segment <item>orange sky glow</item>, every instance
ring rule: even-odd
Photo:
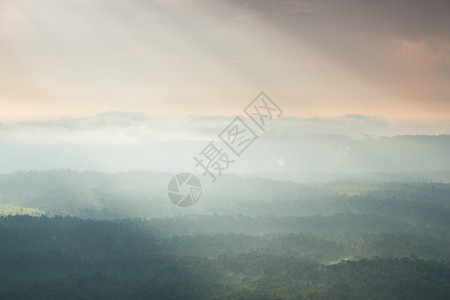
[[[382,2],[345,0],[338,4],[333,1],[209,1],[203,0],[175,1],[64,1],[48,0],[26,1],[2,0],[0,4],[0,123],[98,114],[110,111],[136,111],[150,115],[176,118],[191,115],[237,115],[260,91],[264,91],[281,106],[287,115],[302,117],[329,117],[350,114],[362,114],[397,120],[450,120],[450,9],[447,1],[402,1]]]

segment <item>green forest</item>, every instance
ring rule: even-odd
[[[450,185],[447,180],[438,181],[420,174],[400,174],[396,175],[372,174],[355,177],[338,175],[333,179],[310,183],[298,183],[251,177],[227,176],[193,208],[177,208],[164,196],[166,179],[170,174],[146,172],[108,174],[95,172],[83,173],[62,170],[47,172],[21,172],[0,176],[0,299],[450,299]]]

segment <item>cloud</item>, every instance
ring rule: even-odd
[[[431,64],[439,68],[444,68],[448,71],[450,68],[450,35],[448,34],[438,36],[430,36],[413,39],[408,39],[397,37],[396,43],[398,43],[399,50],[398,54],[400,58],[416,64]]]
[[[106,145],[135,144],[142,144],[167,141],[194,141],[215,138],[220,131],[230,122],[230,118],[223,116],[200,116],[175,119],[149,116],[143,113],[115,111],[88,117],[61,118],[48,121],[39,121],[23,122],[0,126],[0,141],[27,143],[62,144],[102,144]]]
[[[68,144],[137,145],[158,142],[183,141],[204,141],[217,140],[220,132],[232,121],[233,117],[219,116],[192,116],[178,119],[170,118],[154,117],[141,113],[115,111],[88,117],[61,118],[49,121],[34,121],[0,125],[0,142],[38,144]],[[450,134],[450,122],[421,122],[389,121],[384,118],[357,114],[350,114],[331,118],[301,118],[289,116],[283,117],[268,123],[268,130],[266,134],[272,137],[290,138],[315,135],[327,136],[332,135],[340,135],[355,138],[360,138],[374,136],[389,136],[409,134]],[[250,126],[254,126],[251,120],[246,120]]]
[[[218,138],[218,134],[232,121],[234,117],[216,116],[194,116],[176,119],[150,117],[144,114],[115,111],[93,116],[7,124],[0,125],[0,173],[18,170],[35,169],[42,170],[64,168],[79,170],[97,170],[114,172],[128,170],[161,170],[173,172],[187,171],[199,172],[193,160],[213,139],[224,152],[228,149]],[[268,129],[265,133],[258,131],[259,137],[239,158],[235,157],[230,172],[268,172],[286,170],[294,175],[301,171],[378,171],[399,169],[390,162],[396,162],[404,170],[415,168],[427,170],[439,170],[447,167],[449,136],[416,136],[385,138],[386,133],[406,134],[423,134],[450,133],[450,123],[406,123],[389,121],[379,117],[352,114],[330,118],[312,118],[282,117],[266,124]],[[247,124],[257,130],[250,120],[246,119]]]
[[[376,135],[377,132],[380,133],[389,126],[389,122],[381,117],[377,117],[355,114],[351,114],[330,118],[321,118],[317,117],[309,118],[285,117],[282,118],[273,124],[273,128],[269,131],[281,135],[289,135],[293,136],[310,135],[343,135],[356,137],[362,135]]]

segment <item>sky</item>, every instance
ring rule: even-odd
[[[154,118],[180,119],[198,116],[236,116],[260,91],[264,91],[282,108],[286,115],[304,120],[313,118],[326,119],[357,115],[401,125],[397,133],[422,133],[424,124],[430,134],[448,133],[450,120],[450,2],[446,0],[377,1],[365,0],[300,0],[130,0],[126,1],[98,0],[37,0],[29,1],[0,0],[0,124],[91,117],[114,111],[143,113]]]

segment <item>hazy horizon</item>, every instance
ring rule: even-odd
[[[44,121],[35,121],[4,124],[0,126],[0,151],[1,173],[23,170],[50,170],[54,169],[95,170],[106,172],[115,172],[135,170],[148,170],[174,172],[197,172],[193,158],[211,141],[219,141],[218,134],[232,121],[233,117],[221,116],[192,116],[184,118],[175,118],[154,117],[141,113],[120,112],[116,111],[88,117],[66,118]],[[420,122],[391,122],[383,118],[360,115],[345,115],[334,118],[303,118],[284,116],[271,122],[266,132],[260,132],[257,140],[238,161],[230,166],[229,172],[239,174],[286,174],[285,178],[294,178],[296,173],[383,172],[448,171],[447,150],[450,146],[447,124],[437,122],[427,127]]]

